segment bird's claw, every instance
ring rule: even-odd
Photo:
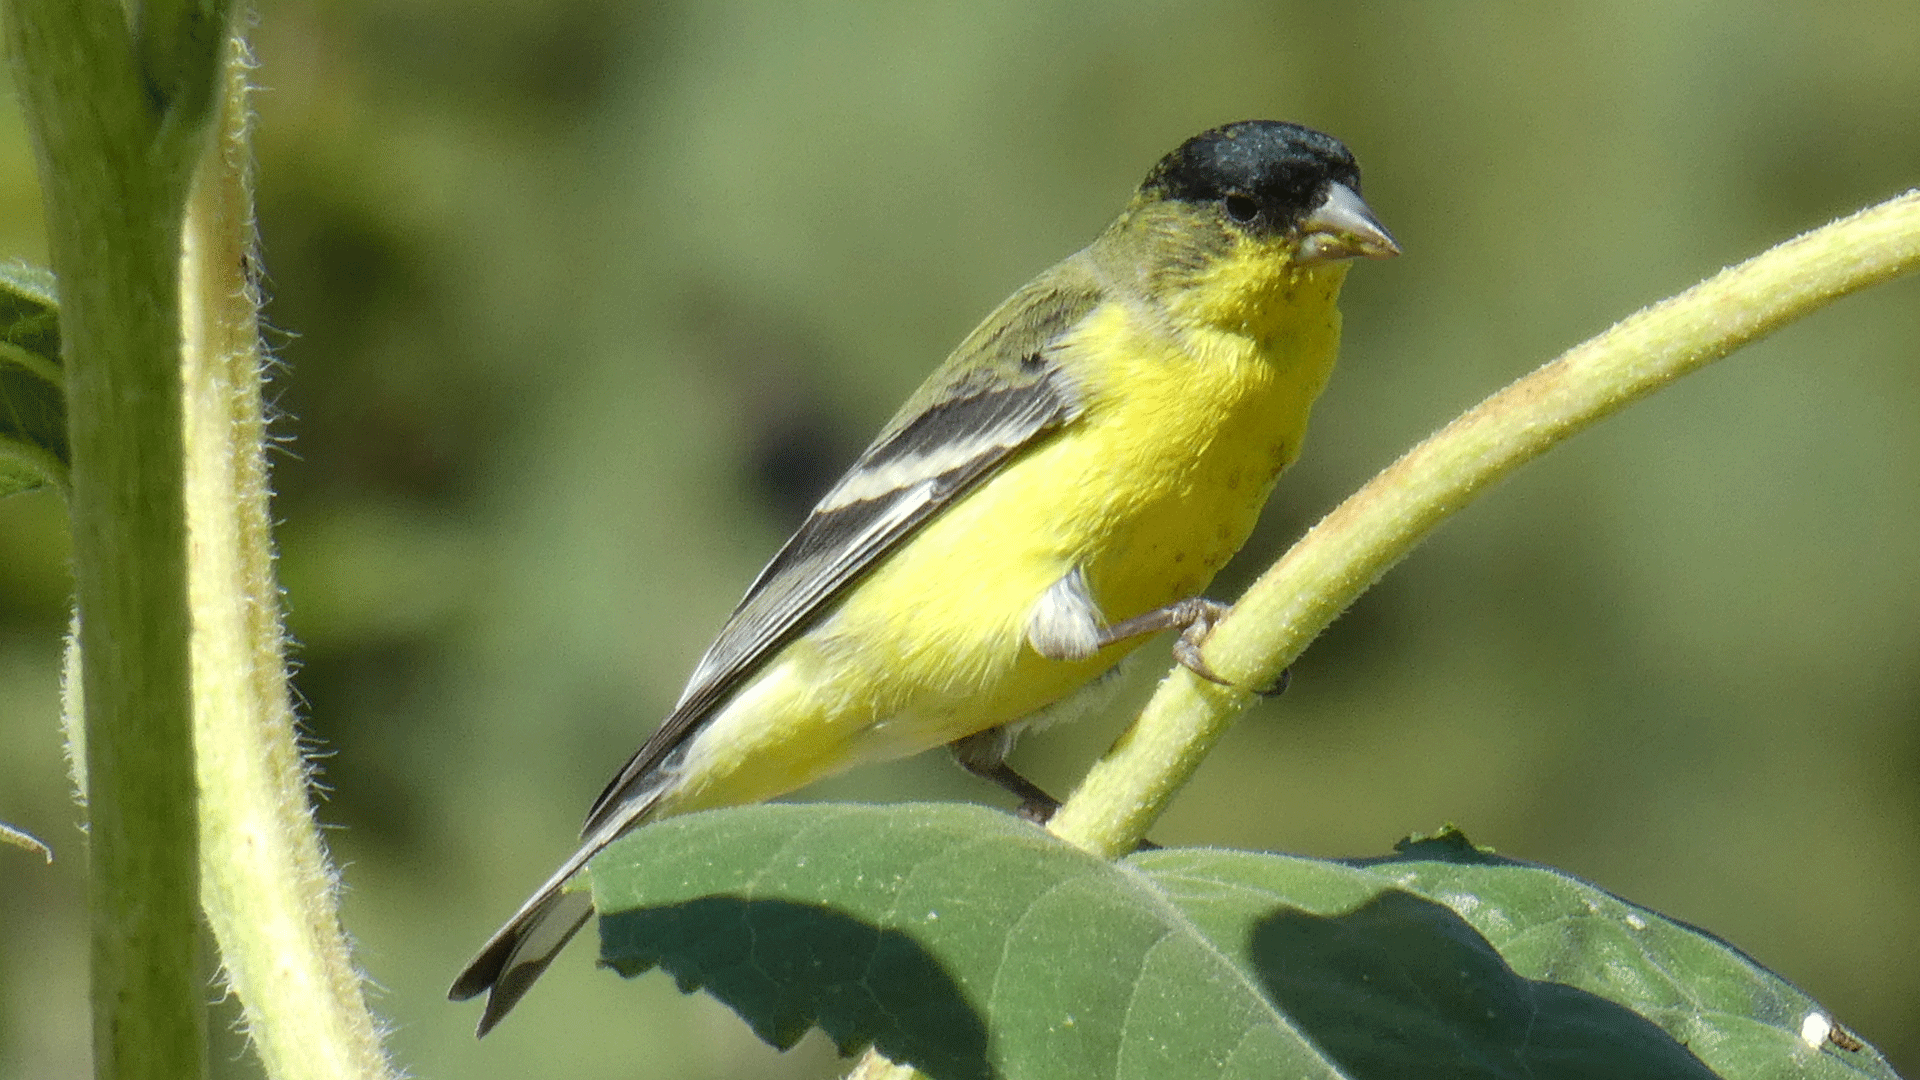
[[[1230,610],[1225,604],[1202,598],[1196,598],[1187,602],[1184,624],[1172,650],[1175,659],[1195,675],[1207,681],[1230,688],[1236,685],[1213,671],[1203,658],[1201,648],[1217,622]]]

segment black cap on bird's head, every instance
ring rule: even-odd
[[[1324,261],[1355,256],[1386,257],[1399,253],[1398,246],[1361,200],[1359,169],[1350,151],[1336,138],[1294,123],[1256,120],[1223,125],[1191,138],[1161,160],[1141,185],[1140,196],[1217,208],[1228,224],[1254,234],[1294,233],[1301,237],[1300,261]]]

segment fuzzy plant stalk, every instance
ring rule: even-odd
[[[190,544],[191,673],[200,796],[201,900],[219,949],[225,979],[239,999],[251,1044],[273,1080],[388,1077],[393,1075],[337,915],[337,883],[312,815],[307,767],[298,745],[271,531],[266,419],[262,391],[265,360],[260,347],[251,161],[250,56],[237,34],[222,57],[217,138],[196,174],[186,210],[181,266],[186,517]]]

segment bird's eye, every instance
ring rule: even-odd
[[[1259,215],[1259,205],[1254,199],[1243,194],[1228,194],[1223,201],[1223,206],[1228,216],[1236,222],[1243,224],[1251,223]]]

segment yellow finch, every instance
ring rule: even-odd
[[[1104,234],[1015,293],[972,332],[899,411],[755,580],[696,668],[673,711],[605,788],[587,815],[581,846],[491,939],[450,988],[456,1001],[490,990],[481,1035],[512,1008],[592,911],[588,892],[562,889],[597,851],[650,818],[770,799],[850,767],[950,744],[964,766],[1015,791],[1027,816],[1042,820],[1056,804],[1003,763],[1015,728],[1112,668],[1154,630],[1181,627],[1176,656],[1209,679],[1198,648],[1220,607],[1197,596],[1247,537],[1279,473],[1297,457],[1311,408],[1335,361],[1340,319],[1335,303],[1351,257],[1391,257],[1399,249],[1362,200],[1356,161],[1337,139],[1291,123],[1250,120],[1198,134],[1160,161]]]

